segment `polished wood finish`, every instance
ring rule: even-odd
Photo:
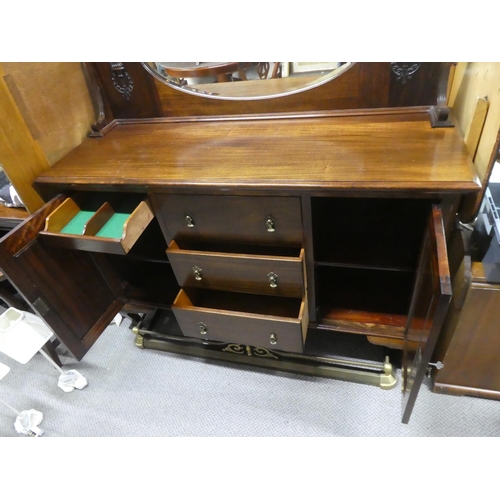
[[[498,330],[500,298],[500,285],[487,282],[482,263],[471,261],[470,231],[462,230],[455,234],[451,241],[451,250],[450,266],[452,270],[454,297],[447,319],[433,357],[435,362],[441,362],[444,366],[439,370],[433,369],[433,390],[439,393],[500,399],[500,372],[497,358],[498,346]]]
[[[303,343],[307,326],[307,307],[304,300],[278,297],[254,296],[250,297],[243,294],[209,291],[198,291],[188,295],[185,290],[181,290],[174,303],[172,309],[185,336],[220,341],[247,344],[261,348],[274,349],[299,353],[303,352]]]
[[[159,117],[163,115],[157,93],[155,89],[154,78],[138,63],[117,63],[123,67],[123,70],[112,70],[112,63],[105,63],[93,63],[103,92],[105,101],[111,111],[113,118],[140,118]],[[114,84],[113,78],[119,87],[125,85],[133,85],[130,93],[121,92]]]
[[[229,242],[242,243],[257,243],[267,245],[294,245],[299,248],[303,241],[300,202],[300,197],[236,196],[183,195],[169,194],[156,196],[156,205],[160,210],[169,235],[176,240]]]
[[[68,250],[46,247],[38,241],[38,234],[44,226],[47,216],[66,199],[62,195],[46,205],[0,240],[0,257],[2,264],[2,270],[23,297],[46,322],[77,359],[81,359],[123,305],[125,300],[117,294],[117,289],[111,289],[108,281],[93,259],[91,254]]]
[[[405,422],[409,415],[442,322],[449,297],[444,218],[449,229],[451,216],[463,196],[481,191],[477,176],[460,134],[454,129],[431,129],[427,107],[435,102],[412,102],[412,108],[397,108],[389,90],[391,78],[389,63],[360,64],[321,90],[311,91],[310,100],[298,96],[249,105],[244,116],[240,104],[208,103],[180,94],[144,92],[150,96],[142,107],[134,93],[104,90],[103,108],[121,120],[106,121],[104,136],[86,141],[37,178],[36,187],[46,201],[66,190],[74,192],[78,207],[85,195],[126,199],[147,196],[157,219],[146,227],[126,256],[60,248],[49,235],[39,234],[46,218],[65,198],[57,196],[27,225],[0,244],[0,266],[79,359],[112,318],[111,314],[126,302],[141,308],[172,308],[187,338],[243,343],[256,348],[303,353],[309,325],[335,345],[335,335],[357,334],[353,338],[399,344],[403,338],[407,352],[419,338],[425,346],[421,361],[409,368],[410,356],[405,357]],[[298,251],[302,269],[292,281],[301,288],[289,293],[297,297],[263,295],[248,278],[235,278],[236,268],[227,269],[228,262],[244,261],[249,269],[265,259],[276,263],[291,252]],[[175,254],[193,252],[204,259],[218,258],[216,287],[196,289],[175,274]],[[136,86],[144,76],[126,63],[118,71],[126,71]],[[432,205],[428,230],[420,222]],[[99,77],[102,83],[114,70],[109,66]],[[418,247],[425,241],[422,260],[417,261]],[[398,96],[407,106],[412,92]],[[149,80],[149,90],[158,90],[157,84]],[[427,100],[424,91],[414,99]],[[330,207],[319,200],[335,200]],[[173,251],[166,257],[167,242]],[[436,281],[427,279],[433,270]],[[366,232],[368,240],[356,234]],[[121,82],[130,81],[122,73]]]
[[[389,92],[389,106],[413,106],[417,103],[436,104],[437,100],[439,81],[444,64],[446,71],[450,64],[437,62],[433,63],[421,63],[417,71],[408,77],[399,76],[396,71],[391,71],[390,75]],[[404,65],[410,65],[415,63],[394,63],[400,67]]]
[[[77,250],[120,254],[124,255],[128,253],[154,217],[152,210],[148,202],[141,201],[124,223],[120,238],[116,238],[99,236],[98,233],[104,225],[116,212],[109,203],[105,203],[101,207],[84,226],[81,234],[65,234],[59,232],[81,209],[71,198],[67,198],[63,203],[47,216],[44,230],[39,233],[41,238],[52,246]]]
[[[253,293],[276,296],[295,297],[301,298],[305,292],[303,272],[304,258],[304,250],[293,251],[294,255],[270,255],[268,247],[258,248],[246,248],[242,246],[239,253],[213,251],[209,245],[205,251],[193,250],[194,245],[179,245],[174,240],[166,251],[179,284],[183,287],[198,287],[217,290],[228,290],[236,292]],[[269,273],[275,273],[275,280],[270,280]],[[196,274],[193,269],[199,269]]]
[[[429,106],[437,103],[437,85],[441,63],[421,63],[417,72],[407,79],[399,79],[392,69],[390,63],[358,62],[351,69],[332,81],[307,91],[307,95],[301,92],[284,97],[246,101],[243,105],[238,101],[217,100],[190,95],[171,88],[156,79],[139,63],[121,63],[134,82],[134,87],[128,100],[123,98],[113,85],[112,78],[113,74],[110,63],[87,63],[94,65],[105,100],[110,102],[113,114],[117,118],[138,118],[158,116],[206,116],[251,114],[295,112],[341,109],[361,109],[400,106]],[[257,82],[236,82],[237,86],[253,84],[278,87],[282,84],[279,78]]]
[[[425,375],[438,338],[441,331],[452,295],[451,281],[446,246],[446,240],[440,206],[434,205],[430,214],[428,226],[423,243],[414,291],[405,336],[404,357],[402,370],[403,374],[403,388],[402,419],[403,423],[408,423],[414,405],[423,379]],[[418,344],[413,340],[418,338]]]
[[[500,399],[500,371],[498,367],[498,353],[500,348],[498,330],[500,322],[500,286],[488,284],[473,281],[466,298],[459,314],[459,320],[454,322],[453,339],[440,361],[445,365],[441,370],[437,371],[433,379],[433,387],[435,392],[449,394],[473,396]]]
[[[413,113],[383,114],[272,120],[251,120],[126,124],[117,126],[104,138],[88,140],[65,157],[56,166],[37,178],[37,185],[41,190],[43,185],[93,187],[112,185],[132,189],[176,187],[186,189],[203,187],[226,190],[231,188],[306,189],[393,191],[477,192],[480,188],[474,169],[461,138],[454,129],[432,130],[427,120],[427,113],[422,111]]]
[[[44,230],[45,232],[58,233],[80,212],[80,209],[73,199],[67,198],[51,213],[46,217]]]

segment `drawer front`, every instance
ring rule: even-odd
[[[304,294],[304,282],[303,271],[304,251],[300,249],[298,257],[263,256],[192,251],[180,249],[174,240],[167,251],[168,256],[179,285],[183,287],[200,287],[218,290],[229,290],[229,291],[301,298]]]
[[[299,353],[303,353],[303,343],[305,338],[307,323],[307,310],[305,300],[301,301],[300,310],[296,318],[283,317],[260,314],[255,314],[204,307],[198,307],[190,302],[182,289],[172,307],[175,316],[185,336],[202,339],[249,345],[256,347]]]
[[[211,195],[161,195],[157,198],[164,219],[172,239],[180,241],[185,240],[214,240],[234,242],[250,242],[266,244],[302,244],[302,227],[300,198],[294,197],[227,196]]]

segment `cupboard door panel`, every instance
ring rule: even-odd
[[[404,336],[403,375],[403,388],[402,419],[403,423],[408,423],[417,396],[424,377],[445,318],[452,295],[452,289],[448,261],[444,228],[441,210],[438,205],[433,205],[431,211],[425,233],[418,266],[415,286],[413,294],[409,317]]]
[[[47,204],[22,224],[5,236],[0,242],[0,267],[30,305],[46,322],[77,359],[81,359],[123,305],[122,299],[118,297],[117,290],[111,287],[91,254],[72,250],[57,249],[53,247],[47,248],[37,240],[38,231],[43,227],[46,216],[65,199],[61,195]]]

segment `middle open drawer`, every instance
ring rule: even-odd
[[[184,288],[192,287],[248,293],[300,298],[304,296],[305,287],[304,282],[304,250],[300,248],[284,248],[230,245],[209,243],[179,243],[173,240],[168,248],[167,253],[179,285]]]

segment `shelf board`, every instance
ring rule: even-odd
[[[318,315],[318,321],[317,328],[322,329],[328,329],[350,333],[393,338],[399,339],[403,339],[407,319],[407,315],[382,313],[349,309],[323,308]]]

